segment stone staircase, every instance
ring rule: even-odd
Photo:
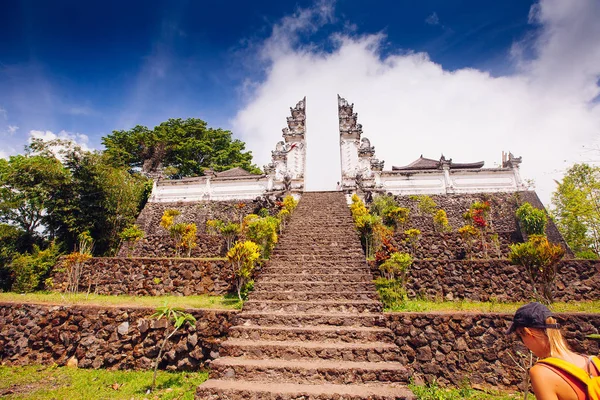
[[[392,332],[386,328],[381,304],[376,293],[348,207],[342,192],[305,192],[269,262],[257,280],[255,288],[238,319],[238,325],[231,328],[229,338],[221,346],[221,358],[212,361],[210,379],[197,388],[196,399],[252,399],[292,400],[324,399],[351,400],[366,399],[379,400],[415,398],[405,385],[408,380],[408,370],[399,363],[400,355]]]

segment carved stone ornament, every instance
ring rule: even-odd
[[[379,161],[377,158],[374,158],[370,160],[371,171],[382,171],[384,167],[384,160]]]

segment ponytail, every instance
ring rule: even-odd
[[[548,339],[550,349],[550,356],[555,357],[564,354],[569,353],[570,349],[568,345],[564,339],[559,329],[548,328],[544,330]],[[546,324],[558,324],[554,317],[548,317],[546,320]]]

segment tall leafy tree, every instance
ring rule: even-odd
[[[552,215],[559,229],[567,242],[576,255],[589,254],[591,250],[596,255],[600,254],[600,168],[586,164],[574,164],[566,173],[562,181],[558,182],[558,186],[552,197]]]
[[[19,227],[28,235],[32,237],[43,227],[43,223],[48,211],[48,206],[55,200],[55,196],[59,193],[59,189],[69,182],[70,178],[69,174],[58,159],[45,155],[37,155],[28,154],[13,156],[8,160],[0,160],[0,222],[11,224]]]
[[[126,167],[116,167],[107,162],[107,155],[96,152],[86,152],[79,149],[66,154],[65,165],[71,173],[72,183],[63,195],[70,198],[63,202],[57,202],[55,208],[51,209],[51,213],[48,223],[70,248],[72,248],[80,232],[89,231],[96,242],[95,254],[110,254],[118,245],[120,231],[134,223],[138,213],[148,194],[148,180],[137,173],[131,173]]]
[[[261,172],[252,162],[252,155],[250,151],[245,151],[245,143],[237,139],[232,139],[232,133],[226,130],[209,128],[204,120],[193,118],[186,119],[170,119],[151,130],[143,126],[137,126],[130,130],[115,131],[102,139],[106,152],[113,164],[126,165],[132,168],[138,168],[147,173],[156,171],[160,166],[176,168],[179,176],[201,176],[207,168],[217,171],[222,171],[236,167],[240,167],[255,173]]]

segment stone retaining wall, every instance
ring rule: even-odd
[[[161,258],[93,258],[86,263],[79,285],[80,292],[89,291],[93,293],[117,295],[123,294],[155,296],[169,294],[192,295],[204,294],[219,295],[229,292],[232,286],[232,271],[225,259]],[[53,290],[65,291],[67,283],[67,275],[61,269],[59,264],[53,278]]]
[[[545,209],[535,191],[524,191],[511,193],[484,193],[462,194],[434,195],[429,196],[436,202],[438,207],[446,211],[449,223],[453,231],[456,231],[465,224],[463,215],[475,201],[489,201],[491,206],[491,212],[489,220],[492,231],[499,233],[520,231],[515,214],[516,209],[524,202],[528,202],[537,208]],[[416,201],[405,195],[394,196],[398,204],[410,210],[409,219],[404,229],[417,228],[424,233],[435,233],[431,215],[421,215],[418,209]],[[568,256],[572,254],[553,221],[549,218],[546,231],[548,237],[551,242],[560,244],[567,249]]]
[[[471,249],[471,253],[466,253],[466,245],[458,232],[440,233],[426,233],[421,236],[416,247],[415,258],[423,259],[423,258],[443,260],[450,260],[474,258],[475,259],[486,259],[491,258],[506,257],[509,252],[509,245],[523,240],[519,231],[513,231],[509,232],[498,232],[498,246],[494,245],[490,234],[486,237],[487,251],[487,256],[485,255],[480,240],[474,242]],[[406,237],[403,232],[398,231],[394,235],[392,243],[398,248],[398,251],[413,254],[413,250],[409,244],[404,241]]]
[[[173,257],[175,254],[175,248],[174,241],[166,231],[161,234],[156,234],[144,237],[133,246],[132,252],[128,243],[123,244],[119,252],[119,257]],[[202,258],[223,257],[226,252],[225,240],[220,235],[198,234],[196,240],[197,246],[191,252],[192,257]]]
[[[130,369],[150,369],[162,343],[165,331],[165,320],[157,321],[148,318],[155,310],[144,308],[72,306],[74,307],[22,304],[0,303],[0,361],[7,365],[52,364],[65,365],[71,356],[77,358],[79,367],[86,368]],[[165,353],[159,366],[161,369],[178,370],[196,370],[207,360],[217,357],[220,342],[224,339],[238,312],[234,311],[194,309],[189,311],[197,320],[196,327],[187,327],[175,335],[165,347]]]
[[[523,372],[518,369],[511,356],[517,361],[522,360],[517,353],[528,354],[527,350],[514,335],[508,337],[504,333],[510,323],[513,315],[492,313],[488,314],[462,313],[387,313],[388,326],[396,334],[396,343],[400,348],[404,364],[411,369],[413,378],[417,382],[437,380],[442,385],[460,386],[467,380],[471,385],[513,390],[522,390]],[[600,332],[600,314],[557,314],[557,318],[561,322],[564,335],[574,351],[585,354],[599,354],[598,342],[585,338],[586,335]]]
[[[72,356],[77,358],[79,367],[88,368],[131,369],[150,369],[164,334],[164,321],[158,322],[149,319],[154,309],[125,307],[64,306],[0,303],[0,362],[8,365],[51,364],[65,365]],[[517,390],[522,380],[522,373],[511,358],[520,359],[516,352],[526,353],[525,347],[513,336],[504,335],[513,315],[496,313],[386,313],[387,325],[394,333],[405,364],[417,382],[437,380],[442,385],[462,385],[466,379],[473,385],[503,389]],[[195,370],[205,362],[219,356],[219,344],[225,339],[239,312],[235,310],[187,310],[198,319],[195,328],[187,327],[167,344],[160,368],[174,370]],[[585,338],[587,334],[600,333],[600,314],[572,314],[556,314],[566,338],[574,351],[586,354],[599,354],[599,343]]]
[[[249,200],[231,201],[174,202],[163,203],[151,202],[147,203],[135,222],[144,232],[145,238],[136,245],[133,256],[158,257],[170,256],[174,254],[172,241],[167,231],[160,227],[160,221],[165,209],[176,209],[182,213],[177,218],[177,222],[195,223],[197,227],[199,248],[194,249],[192,255],[196,257],[213,257],[222,255],[224,240],[206,235],[206,221],[210,219],[216,219],[233,222],[240,222],[243,217],[252,213],[256,213],[262,208],[267,208],[271,215],[276,215],[279,209],[276,205],[263,199],[247,199]],[[122,257],[127,256],[130,252],[126,244],[120,250],[118,255]]]
[[[491,260],[416,260],[410,268],[407,285],[408,296],[414,298],[418,297],[433,300],[454,300],[463,299],[475,301],[529,301],[532,297],[532,290],[521,267],[511,265],[509,261],[505,259]],[[596,261],[567,259],[561,262],[556,282],[555,301],[563,301],[600,300],[600,268]],[[381,275],[374,262],[370,262],[372,271],[375,276]]]

